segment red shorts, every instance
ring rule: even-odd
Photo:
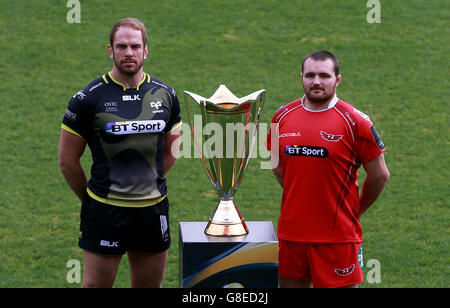
[[[314,287],[324,288],[331,287],[340,287],[357,284],[363,281],[363,273],[358,261],[358,253],[361,243],[330,244],[304,243],[279,240],[278,271],[280,276],[293,280],[302,281],[312,281]]]

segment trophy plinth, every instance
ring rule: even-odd
[[[278,243],[272,221],[254,221],[248,220],[247,225],[250,232],[244,236],[225,237],[211,236],[204,233],[207,222],[179,222],[179,263],[179,287],[186,288],[278,288]]]
[[[226,86],[221,85],[210,98],[205,98],[197,94],[185,91],[184,95],[192,133],[205,170],[213,185],[217,189],[219,202],[205,230],[206,235],[217,236],[240,236],[248,233],[248,229],[233,200],[235,194],[238,188],[251,157],[256,139],[256,134],[260,119],[265,90],[260,90],[241,98],[236,97]],[[200,125],[196,125],[195,115],[201,118]]]

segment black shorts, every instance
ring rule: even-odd
[[[169,203],[167,197],[159,203],[152,206],[137,208],[115,206],[102,203],[93,199],[87,195],[87,193],[82,203],[80,227],[79,247],[90,252],[108,256],[122,255],[129,250],[140,252],[151,253],[161,252],[166,250],[170,247],[169,210]]]

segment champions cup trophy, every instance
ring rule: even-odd
[[[260,121],[261,113],[265,90],[260,90],[241,98],[237,98],[225,85],[221,85],[209,99],[185,90],[184,95],[191,128],[196,146],[207,174],[217,191],[219,198],[219,202],[212,217],[209,221],[205,230],[206,235],[219,236],[239,236],[248,234],[248,229],[233,200],[249,162],[255,145],[257,129]],[[203,141],[205,141],[205,134],[211,133],[211,127],[216,133],[207,142],[215,145],[215,149],[206,146],[202,149]],[[197,124],[201,118],[201,125]]]

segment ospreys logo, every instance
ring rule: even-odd
[[[162,106],[162,101],[160,101],[152,102],[154,101],[150,102],[150,107],[152,110],[152,112],[153,114],[158,113],[162,113],[165,111],[161,109],[163,105]]]
[[[150,107],[153,108],[158,109],[162,107],[162,103],[161,101],[153,102],[154,101],[150,102]]]
[[[139,133],[158,133],[163,131],[165,127],[165,122],[162,120],[146,120],[144,121],[133,121],[113,122],[109,122],[105,125],[104,129],[107,134],[114,135],[141,134]]]

